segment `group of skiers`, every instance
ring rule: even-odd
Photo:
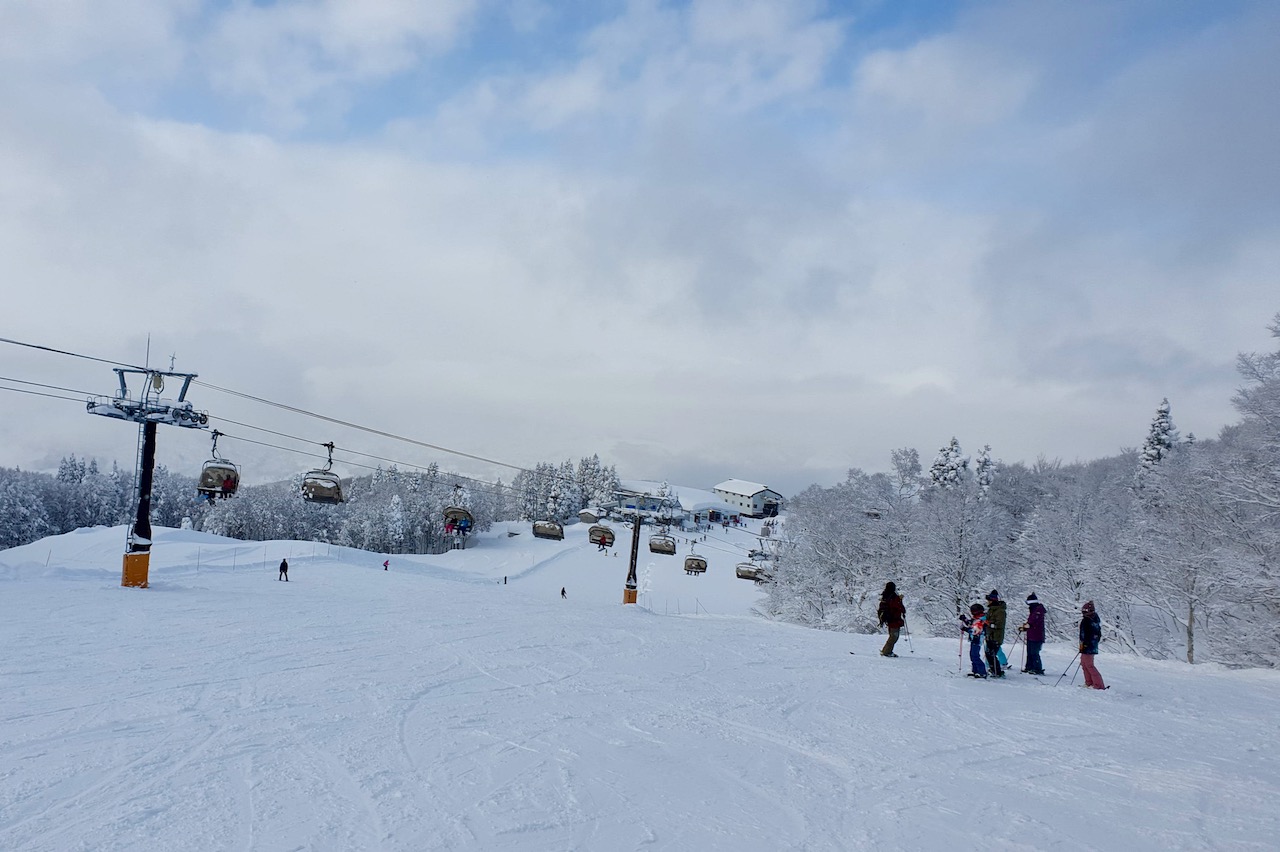
[[[997,590],[993,589],[985,596],[986,604],[972,603],[969,616],[961,614],[959,618],[963,634],[968,636],[972,677],[985,679],[989,677],[1004,678],[1007,663],[1002,652],[1006,629],[1007,609]],[[1082,607],[1082,619],[1079,626],[1079,657],[1086,688],[1107,689],[1095,665],[1095,658],[1101,638],[1101,625],[1093,601],[1088,601]],[[1028,612],[1023,624],[1017,628],[1026,644],[1026,660],[1023,673],[1045,675],[1040,654],[1045,640],[1045,609],[1033,591],[1026,599]],[[888,638],[881,650],[881,656],[897,657],[894,648],[905,625],[905,605],[893,582],[888,582],[883,591],[878,609],[879,624],[888,629]]]

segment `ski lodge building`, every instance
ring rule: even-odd
[[[730,505],[738,508],[740,514],[756,518],[777,516],[783,504],[783,496],[764,485],[736,479],[731,479],[714,486],[713,493]]]

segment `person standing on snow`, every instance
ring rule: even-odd
[[[561,591],[561,595],[562,599],[567,599],[567,595],[565,587],[562,587]]]
[[[384,571],[389,570],[389,559],[384,561],[383,566],[384,564]]]
[[[986,621],[984,608],[981,604],[973,603],[970,609],[971,617],[959,616],[964,630],[969,634],[970,650],[970,656],[972,671],[970,676],[978,678],[984,678],[988,676],[987,669],[982,660],[982,644],[986,628]]]
[[[288,581],[288,564],[286,559],[282,559],[279,568],[279,575],[278,580]]]
[[[999,652],[1004,641],[1006,626],[1006,605],[1000,598],[997,590],[993,589],[986,597],[987,603],[987,627],[988,633],[986,645],[986,662],[992,676],[998,678],[1005,677],[999,658]]]
[[[1039,603],[1037,596],[1033,591],[1026,599],[1029,610],[1025,623],[1019,627],[1019,632],[1024,632],[1027,652],[1026,665],[1022,672],[1037,675],[1044,675],[1040,653],[1045,640],[1045,617],[1046,611],[1043,605]]]
[[[1080,667],[1084,674],[1085,686],[1100,690],[1107,688],[1095,665],[1094,659],[1098,651],[1101,638],[1101,625],[1093,601],[1087,601],[1082,607],[1082,618],[1079,628]]]
[[[892,657],[897,657],[894,648],[905,622],[905,609],[902,598],[896,591],[896,585],[892,582],[888,582],[882,594],[878,609],[879,625],[887,627],[889,632],[888,637],[881,651],[881,656]]]

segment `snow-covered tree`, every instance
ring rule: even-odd
[[[962,453],[958,440],[954,436],[947,446],[942,448],[937,455],[930,469],[930,479],[933,486],[937,488],[956,488],[963,484],[969,477],[969,458]]]
[[[998,470],[998,465],[990,456],[991,445],[984,445],[978,456],[975,465],[975,478],[977,486],[977,492],[979,499],[986,499]]]
[[[1157,468],[1161,462],[1171,452],[1178,441],[1178,435],[1173,423],[1169,401],[1165,397],[1158,408],[1138,458],[1139,467],[1137,475],[1139,483],[1149,473]]]

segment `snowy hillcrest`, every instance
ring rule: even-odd
[[[437,556],[388,556],[309,542],[246,542],[157,528],[149,590],[119,587],[123,528],[88,529],[0,552],[2,680],[0,695],[0,849],[622,850],[1065,849],[1270,849],[1280,834],[1280,673],[1160,662],[1103,653],[1097,662],[1113,689],[1100,693],[1057,681],[1075,648],[1050,644],[1044,656],[1051,677],[978,682],[958,675],[958,639],[903,639],[896,661],[876,655],[882,638],[803,629],[752,615],[761,593],[732,572],[754,537],[741,530],[715,530],[697,548],[710,565],[702,577],[684,574],[685,538],[675,559],[640,551],[641,606],[621,606],[629,530],[607,554],[588,543],[586,525],[570,525],[563,542],[533,539],[526,524],[497,525],[470,549]],[[290,562],[289,583],[276,579],[282,557]]]

